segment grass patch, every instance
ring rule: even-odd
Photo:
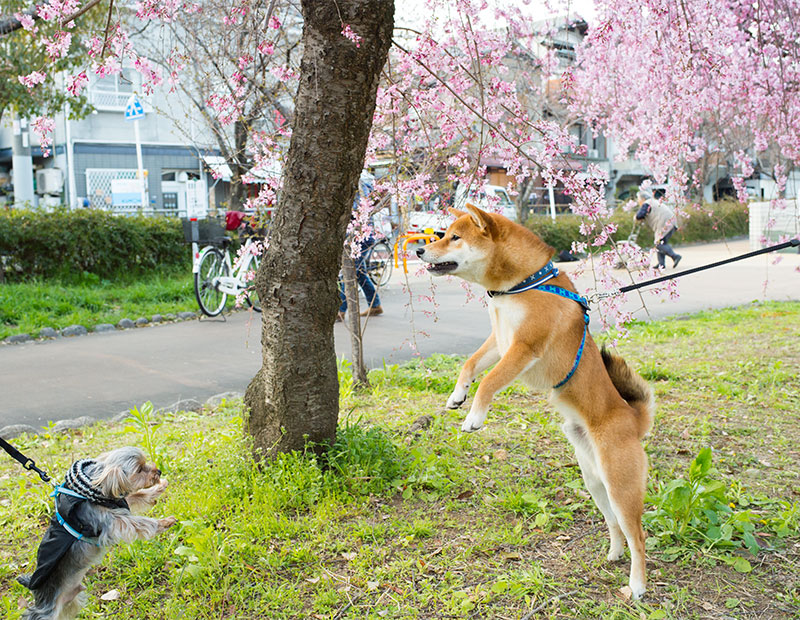
[[[43,327],[52,327],[58,329],[77,324],[90,328],[101,323],[116,324],[122,318],[136,319],[143,316],[149,318],[154,314],[163,314],[197,310],[191,269],[151,274],[131,281],[105,280],[91,274],[85,274],[79,282],[43,281],[0,285],[0,340],[17,333],[27,333],[35,337]]]
[[[213,411],[171,413],[155,421],[146,405],[127,424],[97,425],[59,435],[18,438],[15,443],[49,471],[62,473],[72,460],[126,444],[143,445],[162,465],[171,485],[153,514],[177,516],[181,524],[156,540],[116,547],[87,579],[90,602],[82,617],[169,618],[519,618],[536,609],[535,618],[784,618],[800,616],[800,482],[800,432],[796,423],[800,389],[800,303],[772,303],[637,326],[619,350],[634,367],[645,369],[657,393],[658,412],[654,431],[644,444],[651,462],[647,511],[649,590],[643,602],[626,601],[619,589],[627,583],[628,561],[606,564],[607,538],[602,518],[585,491],[574,455],[558,428],[559,419],[542,398],[515,385],[496,398],[485,429],[469,436],[458,431],[463,412],[444,411],[445,383],[456,381],[459,359],[446,357],[373,371],[369,392],[345,391],[338,441],[324,458],[309,452],[284,455],[260,469],[254,466],[242,427],[241,402],[228,402]],[[19,617],[28,593],[12,579],[31,568],[51,507],[46,488],[7,458],[0,460],[0,524],[6,534],[0,544],[0,607],[11,620]],[[412,423],[425,413],[434,419],[428,428],[409,434]],[[121,592],[120,600],[104,602],[99,596],[114,588]]]

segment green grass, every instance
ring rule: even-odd
[[[573,452],[560,432],[558,417],[541,397],[515,385],[497,396],[483,431],[466,435],[459,431],[463,411],[443,411],[447,385],[455,381],[461,360],[447,356],[372,371],[369,392],[345,391],[338,441],[326,456],[290,453],[259,469],[251,462],[248,438],[243,435],[241,402],[229,402],[214,410],[170,413],[156,421],[146,405],[128,423],[96,425],[59,435],[19,438],[14,442],[48,471],[62,473],[72,460],[125,444],[145,447],[161,465],[171,484],[152,515],[176,515],[180,524],[157,539],[116,547],[87,578],[89,605],[80,617],[167,618],[519,618],[535,610],[534,618],[788,618],[800,616],[800,429],[800,303],[772,303],[637,326],[619,348],[630,364],[645,371],[657,393],[658,412],[654,429],[644,443],[651,463],[647,513],[649,590],[643,602],[627,601],[619,589],[627,584],[628,556],[619,563],[606,563],[607,538],[601,517],[585,491]],[[11,620],[18,618],[29,593],[13,581],[15,575],[32,570],[36,549],[52,507],[45,488],[8,458],[0,461],[0,606]],[[421,415],[433,416],[429,428],[408,433],[412,423]],[[101,594],[119,589],[119,601],[101,601]]]
[[[75,283],[52,281],[43,281],[0,285],[0,340],[17,333],[27,333],[35,337],[43,327],[63,328],[74,324],[86,326],[87,330],[100,323],[116,324],[122,318],[136,319],[140,317],[150,318],[153,314],[163,314],[199,310],[195,299],[191,271],[182,270],[178,272],[156,274],[129,282],[103,280],[87,274],[82,282]]]

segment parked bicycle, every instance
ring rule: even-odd
[[[254,283],[254,279],[259,263],[259,256],[263,248],[260,242],[256,240],[253,234],[247,235],[238,252],[236,260],[232,261],[230,247],[233,240],[226,236],[220,223],[213,219],[199,222],[184,222],[184,228],[187,238],[192,242],[194,285],[195,293],[201,312],[210,317],[217,316],[224,310],[229,295],[235,296],[239,301],[244,301],[258,313],[261,309]],[[201,243],[206,243],[205,247],[200,249]],[[196,225],[193,231],[192,224]]]
[[[389,239],[382,238],[377,240],[370,248],[364,259],[366,271],[376,288],[380,288],[384,286],[388,283],[391,276],[393,265],[393,254]]]

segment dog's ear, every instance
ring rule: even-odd
[[[490,215],[474,205],[467,203],[466,208],[473,221],[482,233],[488,234],[490,236],[494,236],[496,228],[495,224]]]
[[[463,216],[468,214],[464,211],[453,208],[449,208],[448,210],[454,217],[458,218],[462,216]]]
[[[120,465],[113,465],[106,463],[102,465],[102,470],[92,478],[93,485],[100,489],[105,496],[116,498],[124,497],[130,490],[130,482],[128,476]]]

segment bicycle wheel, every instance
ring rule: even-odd
[[[230,271],[221,252],[214,247],[205,252],[200,260],[199,269],[194,280],[196,298],[202,312],[208,316],[213,317],[221,313],[225,306],[227,299],[227,294],[218,290],[217,278],[230,275]]]
[[[247,301],[254,311],[258,312],[262,311],[261,305],[255,285],[255,276],[257,272],[259,264],[259,259],[254,254],[247,271],[242,278],[246,284],[245,295]]]
[[[392,272],[393,264],[393,253],[387,242],[381,241],[373,245],[366,260],[367,271],[375,286],[380,288],[388,284]]]

